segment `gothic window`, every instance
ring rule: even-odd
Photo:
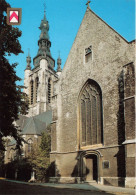
[[[101,90],[98,84],[94,81],[93,80],[89,80],[85,85],[81,93],[80,98],[80,141],[81,146],[84,146],[98,144],[102,143],[103,138],[102,137],[102,95]]]
[[[31,98],[30,102],[32,106],[33,102],[33,82],[32,80],[30,84],[31,88],[30,91],[31,89],[31,95],[30,100]]]
[[[51,79],[49,77],[48,82],[48,103],[52,102],[51,101]]]
[[[37,77],[35,81],[36,89],[35,87],[35,92],[36,94],[35,93],[36,97],[36,103],[37,101],[38,90],[39,82],[39,78]]]
[[[32,144],[33,142],[30,138],[28,141],[28,152],[30,153],[32,150]]]

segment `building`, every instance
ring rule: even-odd
[[[31,68],[31,58],[28,54],[27,61],[27,66],[25,70],[25,79],[24,84],[26,88],[25,91],[29,96],[30,102],[30,107],[28,116],[29,120],[29,124],[33,124],[33,118],[43,115],[42,122],[46,122],[47,112],[51,113],[50,119],[51,125],[51,137],[52,141],[50,158],[51,162],[54,166],[54,173],[49,181],[56,182],[72,183],[79,182],[89,182],[94,181],[103,184],[118,186],[135,187],[135,144],[136,142],[135,135],[135,69],[134,65],[135,61],[135,41],[129,42],[126,40],[92,11],[88,5],[86,12],[64,67],[61,73],[61,61],[60,56],[57,61],[57,71],[54,70],[55,62],[51,55],[50,49],[51,45],[48,34],[49,26],[45,14],[40,26],[41,34],[38,41],[39,49],[37,55],[33,60],[34,68]],[[42,123],[36,123],[39,125]]]
[[[21,129],[21,135],[24,141],[21,149],[22,149],[22,155],[21,153],[22,158],[28,157],[28,156],[32,151],[32,146],[37,147],[40,145],[41,141],[41,136],[43,132],[48,132],[48,128],[51,123],[52,119],[52,112],[50,111],[46,111],[48,112],[43,112],[43,113],[36,116],[29,117],[20,115],[19,120],[16,121],[16,125]],[[9,138],[6,149],[5,156],[5,164],[9,163],[18,158],[18,152],[16,149],[16,142],[12,137],[12,140],[9,136]]]
[[[54,114],[52,124],[52,141],[51,162],[55,164],[55,177],[51,178],[51,181],[66,182],[77,182],[84,181],[89,182],[94,180],[102,184],[130,187],[134,187],[135,183],[135,108],[135,73],[134,69],[135,57],[135,41],[128,42],[91,10],[88,6],[84,17],[62,72],[58,82],[54,83],[56,91],[52,99],[52,112],[58,114]]]
[[[24,85],[25,87],[24,91],[29,97],[30,103],[28,116],[24,116],[20,115],[18,120],[14,123],[21,129],[21,134],[24,140],[22,148],[22,157],[27,157],[30,153],[32,149],[32,146],[38,147],[41,140],[41,136],[42,132],[46,132],[48,128],[52,121],[51,100],[53,93],[53,83],[58,80],[58,78],[61,73],[61,60],[59,56],[56,63],[58,64],[57,73],[54,69],[55,64],[55,60],[52,58],[50,50],[51,44],[48,33],[49,29],[49,25],[47,19],[44,12],[44,17],[39,27],[41,31],[40,37],[38,41],[39,48],[37,54],[33,60],[34,68],[31,68],[31,58],[29,52],[26,60],[27,64],[25,71]],[[18,155],[16,149],[16,140],[9,138],[8,144],[6,148],[5,157],[5,162],[6,164],[16,159]]]

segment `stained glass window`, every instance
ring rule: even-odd
[[[101,90],[99,86],[95,81],[91,80],[89,80],[83,88],[81,95],[80,101],[81,119],[81,128],[80,126],[81,131],[80,136],[81,134],[81,144],[82,146],[98,144],[102,143],[103,138],[102,137],[102,95]]]

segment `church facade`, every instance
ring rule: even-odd
[[[45,125],[45,130],[47,124],[51,123],[51,147],[50,160],[54,167],[54,174],[50,179],[51,182],[73,183],[88,182],[96,181],[98,183],[109,185],[131,187],[135,187],[135,145],[136,141],[135,136],[135,47],[135,41],[128,42],[91,10],[88,6],[82,22],[64,67],[61,72],[61,61],[60,56],[57,61],[57,71],[54,70],[55,65],[55,61],[51,55],[50,49],[51,45],[48,33],[49,29],[49,25],[47,20],[45,14],[40,26],[41,34],[38,43],[39,49],[37,55],[33,60],[34,68],[31,68],[31,58],[28,54],[27,61],[27,66],[25,70],[25,78],[24,80],[25,92],[29,95],[30,105],[28,117],[31,121],[40,119],[41,123],[35,123],[35,128],[39,126]],[[25,135],[31,134],[31,130],[25,128]]]
[[[135,183],[135,145],[136,141],[135,136],[135,75],[134,67],[135,57],[135,41],[129,42],[127,41],[99,17],[88,7],[72,47],[58,82],[54,83],[56,91],[52,100],[52,110],[53,114],[52,129],[52,141],[51,162],[55,164],[55,174],[50,181],[65,182],[71,183],[74,182],[88,182],[95,181],[102,184],[112,185],[117,186],[134,187]]]

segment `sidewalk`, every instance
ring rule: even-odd
[[[135,194],[135,190],[134,189],[126,188],[119,187],[109,186],[98,184],[92,184],[94,183],[88,184],[90,183],[86,184],[58,184],[48,183],[44,183],[46,184],[41,184],[39,185],[51,187],[63,188],[78,189],[85,190],[98,191],[102,191],[110,193],[118,194],[122,194],[126,195],[133,194],[133,195]]]
[[[86,184],[87,183],[81,184],[65,184],[49,183],[31,183],[19,181],[4,179],[6,178],[0,178],[2,180],[8,181],[11,182],[20,183],[30,185],[36,185],[50,187],[56,188],[75,189],[86,190],[95,191],[99,191],[104,192],[111,193],[119,195],[121,194],[128,195],[135,195],[135,191],[134,189],[126,188],[119,187],[109,186],[98,184],[93,183],[89,184],[90,183]]]

